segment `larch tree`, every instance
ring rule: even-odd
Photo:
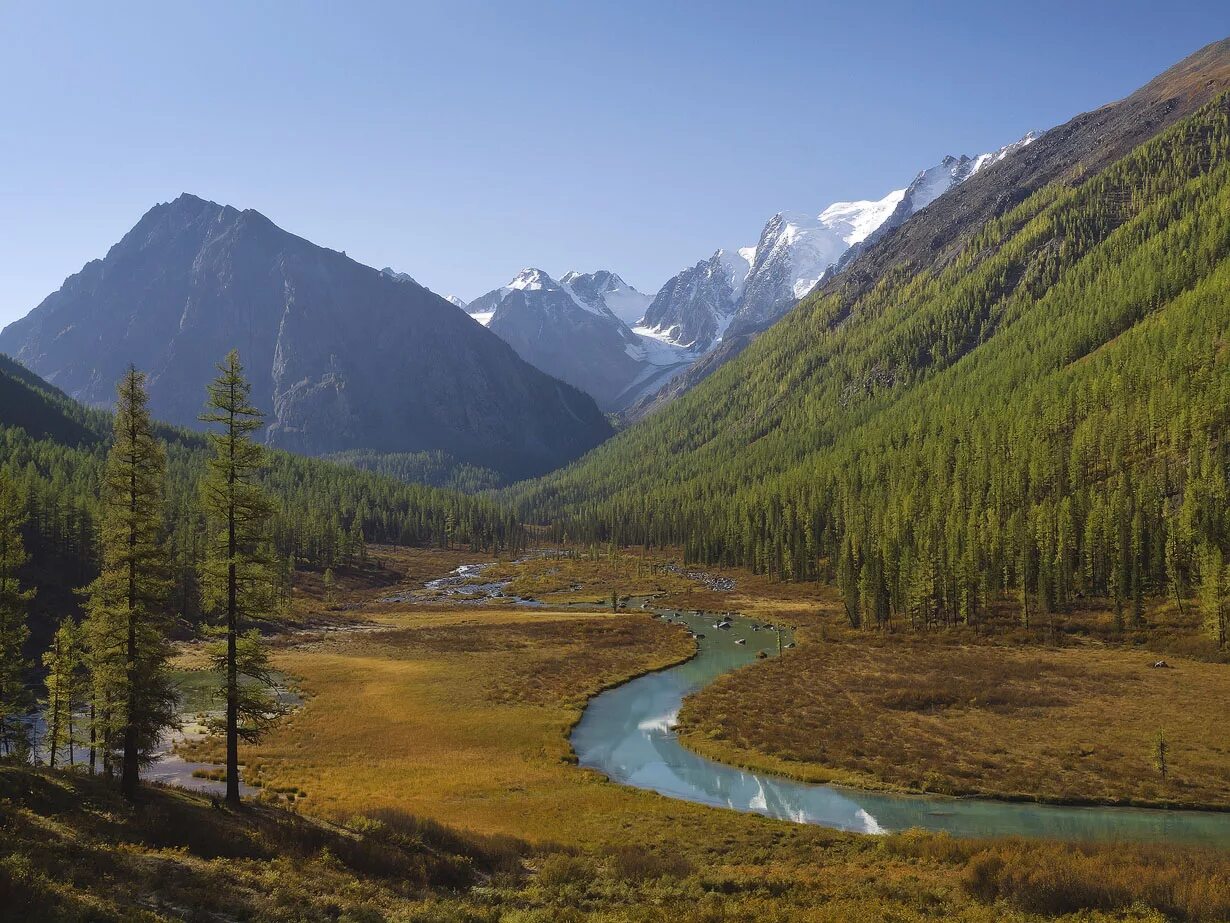
[[[267,652],[251,622],[270,616],[277,605],[278,573],[270,536],[274,506],[257,480],[265,464],[265,450],[251,437],[263,424],[263,415],[250,401],[250,384],[245,380],[238,353],[232,350],[219,367],[219,377],[209,385],[207,407],[200,420],[221,427],[209,435],[212,451],[202,489],[202,507],[206,516],[208,535],[202,583],[208,610],[220,616],[220,640],[211,648],[212,660],[221,677],[221,695],[225,700],[225,714],[219,723],[226,740],[226,801],[233,806],[240,804],[238,742],[258,740],[275,710],[271,689],[272,681]]]
[[[176,693],[167,673],[169,618],[166,611],[169,563],[164,534],[166,467],[165,452],[153,433],[144,374],[130,367],[119,384],[113,439],[103,476],[100,533],[101,573],[87,590],[85,635],[96,711],[92,733],[108,767],[117,751],[121,758],[121,792],[131,801],[137,794],[140,765],[147,763],[162,734],[175,723]]]
[[[44,712],[45,728],[44,742],[50,766],[54,768],[58,757],[62,752],[66,756],[70,766],[74,764],[77,739],[74,726],[74,715],[81,702],[81,663],[79,630],[75,621],[70,618],[64,620],[55,633],[49,649],[43,654],[42,661],[46,671],[45,681],[46,697]]]
[[[1205,625],[1210,636],[1217,644],[1219,649],[1225,648],[1230,627],[1230,606],[1227,601],[1227,574],[1221,549],[1215,544],[1211,544],[1204,549],[1201,562],[1200,602]]]
[[[26,716],[33,702],[24,681],[25,661],[23,651],[28,636],[27,609],[35,591],[22,588],[18,573],[28,560],[21,531],[26,519],[24,507],[13,484],[0,473],[0,754],[22,755],[28,750],[29,740]]]

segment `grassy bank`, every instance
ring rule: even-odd
[[[1022,628],[1012,605],[1002,604],[977,626],[956,625],[925,632],[906,631],[900,624],[889,634],[852,630],[832,589],[811,584],[812,604],[792,607],[771,597],[752,606],[763,614],[781,607],[796,625],[800,646],[783,657],[727,676],[686,700],[679,721],[686,745],[714,759],[810,781],[839,783],[869,788],[1060,802],[1230,809],[1230,746],[1226,742],[1222,704],[1230,697],[1230,667],[1202,630],[1190,605],[1180,610],[1167,600],[1149,608],[1142,626],[1117,632],[1111,608],[1092,599],[1043,623]],[[1159,735],[1166,740],[1166,775],[1157,766]]]

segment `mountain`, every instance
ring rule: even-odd
[[[834,272],[840,271],[866,249],[950,190],[964,182],[984,168],[999,162],[1008,156],[1036,141],[1043,133],[1032,130],[1016,142],[1006,145],[995,151],[972,158],[964,155],[960,157],[947,156],[939,164],[920,172],[907,188],[893,212],[864,239],[853,244],[834,265]]]
[[[1032,142],[1038,136],[1031,132],[1019,141],[994,152],[973,157],[947,157],[937,165],[921,171],[906,188],[893,191],[877,201],[834,202],[817,216],[799,212],[779,212],[766,223],[755,246],[719,250],[709,259],[678,273],[659,290],[645,316],[644,326],[664,339],[704,351],[724,337],[757,332],[764,329],[806,295],[846,254],[883,230],[893,228],[984,168]]]
[[[609,436],[609,426],[590,398],[528,365],[497,337],[404,274],[383,273],[286,232],[255,211],[236,209],[186,195],[154,207],[100,260],[91,261],[25,317],[0,331],[0,348],[77,400],[99,408],[111,405],[116,381],[130,362],[148,372],[152,413],[171,423],[194,427],[217,362],[232,348],[239,348],[253,387],[253,400],[267,416],[266,442],[309,455],[354,449],[397,452],[440,451],[515,478],[540,473],[569,461]]]
[[[1126,99],[1080,115],[982,170],[888,233],[692,390],[564,470],[516,490],[521,513],[579,541],[679,545],[690,561],[738,563],[788,579],[829,574],[839,581],[853,622],[976,620],[987,599],[1007,597],[1027,618],[1044,618],[1081,596],[1115,597],[1120,613],[1137,598],[1221,583],[1230,537],[1224,499],[1230,456],[1225,434],[1230,427],[1230,310],[1230,46],[1230,39],[1201,50]]]
[[[616,274],[605,269],[592,273],[567,272],[560,280],[574,295],[587,304],[604,307],[627,325],[633,326],[639,323],[650,303],[651,298],[627,283]]]
[[[390,267],[386,267],[381,270],[382,274],[397,281],[411,283],[415,285],[421,285],[413,277],[406,273],[396,271]],[[465,310],[467,306],[465,301],[456,296],[451,294],[442,297],[447,301],[455,306]]]
[[[395,454],[347,453],[341,464],[270,449],[262,482],[274,499],[274,538],[281,558],[293,553],[303,563],[320,568],[342,564],[356,551],[349,537],[356,525],[367,541],[400,545],[462,543],[489,553],[522,549],[525,533],[505,505],[488,496],[471,496],[426,485],[433,481],[469,491],[497,486],[493,472],[462,465],[439,453]],[[67,616],[79,616],[83,599],[78,590],[97,576],[98,493],[114,423],[111,413],[81,404],[7,356],[0,355],[0,473],[16,490],[16,507],[29,515],[23,533],[29,560],[18,574],[23,585],[37,591],[29,608],[31,635],[25,651],[32,663],[44,651],[56,626]],[[193,625],[203,619],[197,574],[199,546],[191,537],[200,523],[182,512],[196,508],[196,496],[212,450],[204,434],[154,421],[154,435],[167,446],[170,472],[166,494],[168,510],[177,511],[169,551],[177,613]]]
[[[617,312],[638,319],[644,312],[648,299],[611,272],[604,270],[593,273],[570,272],[558,281],[539,269],[525,269],[508,284],[476,299],[467,307],[472,317],[485,324],[530,364],[591,394],[603,410],[617,411],[658,387],[674,373],[686,367],[696,355],[685,349],[633,331]]]
[[[53,387],[7,356],[0,354],[0,426],[18,427],[37,440],[48,439],[69,445],[93,444],[102,440],[104,431],[97,412],[92,412],[78,404],[57,388]]]
[[[738,249],[720,249],[710,258],[682,271],[664,284],[646,310],[642,323],[643,332],[658,335],[667,341],[703,351],[722,337],[729,322],[738,309],[744,284],[752,264],[755,247]]]

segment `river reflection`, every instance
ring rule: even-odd
[[[761,652],[774,657],[779,650],[779,635],[739,616],[730,618],[728,628],[717,627],[724,621],[711,614],[668,612],[659,613],[701,635],[698,655],[687,663],[633,680],[592,698],[571,737],[580,765],[598,770],[617,782],[680,799],[826,827],[875,834],[916,827],[963,836],[1018,835],[1062,839],[1121,840],[1230,845],[1230,813],[1152,810],[1110,807],[1071,807],[974,799],[879,794],[834,786],[802,783],[764,773],[752,772],[712,761],[681,746],[673,729],[683,698],[727,671],[752,663]]]

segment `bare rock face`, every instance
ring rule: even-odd
[[[78,400],[96,406],[110,406],[116,381],[130,362],[150,373],[151,408],[159,419],[195,427],[215,366],[231,348],[238,348],[252,382],[254,402],[267,414],[266,442],[309,455],[356,448],[384,451],[441,450],[516,478],[541,473],[579,456],[611,434],[608,423],[588,396],[528,365],[507,345],[452,304],[409,279],[390,276],[282,230],[256,211],[242,211],[187,195],[152,208],[103,260],[93,260],[24,318],[0,331],[0,348]]]

